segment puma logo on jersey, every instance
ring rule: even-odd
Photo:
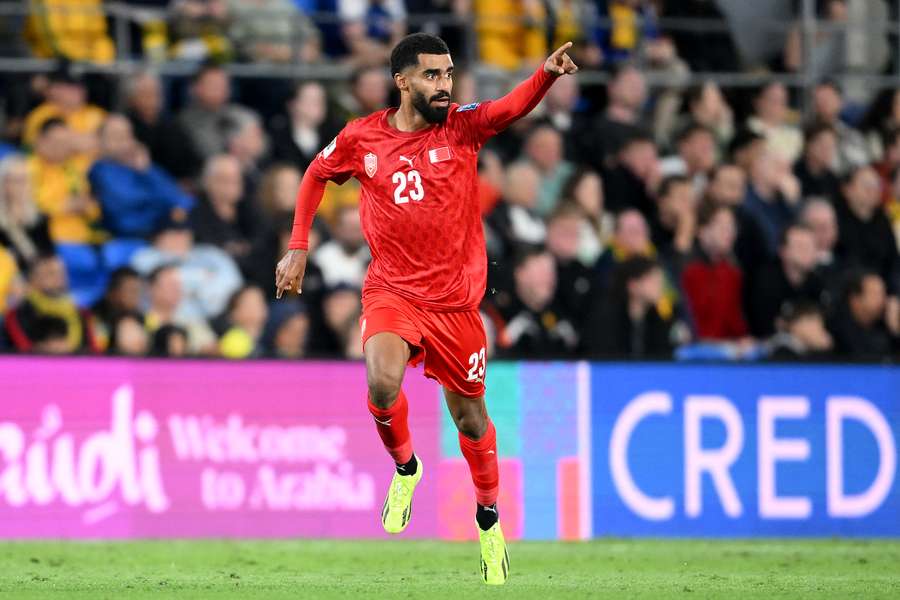
[[[378,419],[373,417],[374,420],[378,423],[385,426],[390,426],[392,421],[392,418],[387,419],[386,421],[382,421]]]
[[[398,160],[404,161],[408,163],[410,168],[413,168],[413,161],[415,157],[413,156],[412,158],[408,158],[402,155],[400,155]]]

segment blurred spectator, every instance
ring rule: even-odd
[[[806,301],[821,305],[823,298],[823,283],[816,274],[817,256],[815,236],[810,229],[802,225],[792,225],[785,230],[782,239],[780,251],[780,260],[761,269],[748,293],[747,314],[751,332],[755,337],[762,338],[771,336],[775,330],[775,320],[786,302]]]
[[[21,275],[14,256],[4,247],[0,244],[0,313],[4,313],[9,306],[16,305],[24,294],[24,287]],[[3,350],[3,336],[0,332],[0,350]]]
[[[513,274],[515,292],[508,304],[496,305],[496,313],[501,320],[498,351],[507,356],[524,357],[559,357],[574,352],[578,343],[578,334],[568,315],[564,313],[554,300],[557,290],[557,274],[553,256],[539,246],[521,250],[516,258]]]
[[[166,114],[164,110],[164,100],[162,86],[158,76],[145,70],[126,80],[124,92],[127,108],[127,115],[131,123],[135,137],[149,150],[152,162],[158,164],[167,172],[180,181],[191,179],[199,175],[202,168],[202,159],[180,121]]]
[[[783,307],[777,322],[778,333],[768,342],[769,358],[776,361],[805,360],[821,360],[829,357],[834,346],[832,337],[826,328],[825,321],[821,308],[811,302],[801,302],[796,304],[786,303]]]
[[[638,58],[642,58],[654,68],[668,65],[678,59],[677,52],[672,40],[661,35],[657,21],[656,9],[653,2],[646,0],[598,0],[597,5],[599,19],[609,22],[598,22],[593,30],[591,40],[599,49],[604,62],[613,65]]]
[[[882,189],[882,200],[888,206],[894,195],[892,189],[897,173],[900,172],[900,128],[895,128],[883,133],[881,138],[883,151],[881,160],[873,165],[877,171],[881,179]]]
[[[338,211],[333,231],[333,238],[320,246],[311,257],[311,261],[315,263],[321,271],[325,287],[330,288],[343,285],[361,289],[371,255],[363,235],[358,208],[353,207],[343,207]]]
[[[546,245],[556,262],[557,282],[556,300],[561,313],[569,316],[575,328],[580,331],[587,321],[590,308],[595,301],[595,276],[593,270],[579,260],[580,243],[586,219],[583,213],[576,205],[565,204],[560,206],[548,220]]]
[[[241,274],[233,259],[220,248],[210,244],[194,244],[194,234],[184,222],[172,221],[163,226],[153,239],[153,245],[137,251],[131,259],[131,266],[143,276],[148,276],[162,266],[170,266],[177,270],[183,293],[178,309],[180,315],[189,318],[212,318],[225,310],[228,299],[242,284]]]
[[[291,164],[304,171],[316,155],[326,144],[336,136],[340,129],[338,124],[328,119],[327,97],[325,89],[318,81],[308,81],[297,85],[294,94],[287,102],[287,118],[282,117],[273,122],[272,147],[273,159]]]
[[[100,207],[90,195],[86,173],[81,162],[74,157],[70,130],[62,119],[52,118],[43,122],[35,143],[34,152],[28,159],[30,182],[38,208],[49,217],[49,232],[54,242],[77,243],[92,243],[104,238],[95,228],[100,216]]]
[[[602,171],[615,156],[619,154],[628,141],[635,139],[638,135],[646,133],[640,122],[647,97],[646,83],[643,74],[635,67],[626,63],[615,71],[607,86],[608,104],[603,114],[597,115],[587,127],[585,133],[577,139],[576,157],[578,162],[589,165],[597,171]]]
[[[264,159],[267,152],[268,142],[259,118],[255,113],[246,112],[234,115],[226,131],[225,137],[227,153],[239,161],[244,180],[244,186],[245,194],[252,197],[258,184]]]
[[[644,257],[633,257],[618,265],[613,274],[613,285],[604,299],[595,306],[590,325],[586,332],[588,352],[593,355],[637,358],[665,358],[671,356],[672,348],[671,336],[672,322],[663,317],[658,307],[664,298],[664,277],[662,269],[654,260]]]
[[[510,165],[507,169],[503,198],[488,216],[486,222],[493,232],[499,237],[504,249],[503,254],[510,257],[518,244],[542,244],[546,236],[546,225],[537,212],[537,207],[540,178],[538,171],[530,163],[520,162]]]
[[[104,296],[93,308],[92,312],[95,335],[99,346],[105,349],[109,347],[109,341],[114,328],[114,322],[119,315],[128,314],[141,314],[141,305],[144,282],[140,274],[135,270],[129,267],[122,267],[112,273]]]
[[[362,358],[362,347],[359,321],[361,314],[360,289],[346,284],[340,284],[334,287],[327,288],[322,295],[322,318],[314,321],[314,326],[309,337],[310,353],[317,356],[340,358]]]
[[[219,343],[219,351],[223,357],[232,359],[258,357],[262,355],[261,340],[268,316],[269,311],[262,291],[258,286],[248,285],[236,291],[229,300],[225,312],[217,321],[217,327],[221,336]]]
[[[142,316],[138,313],[124,313],[117,316],[112,324],[110,338],[107,353],[113,355],[139,357],[147,355],[150,343],[149,336],[144,326]]]
[[[192,103],[182,110],[178,117],[178,122],[191,139],[194,147],[205,160],[226,150],[226,137],[230,127],[249,111],[247,109],[229,102],[231,91],[229,76],[223,67],[210,63],[202,65],[193,78],[191,88]]]
[[[30,10],[24,34],[35,57],[43,59],[61,57],[73,60],[101,63],[111,63],[115,58],[115,48],[107,30],[107,23],[102,0],[42,0],[29,4]]]
[[[561,195],[563,206],[567,204],[574,205],[584,213],[585,219],[582,224],[578,254],[579,260],[586,265],[593,265],[605,249],[612,235],[615,223],[614,217],[606,210],[602,179],[596,172],[585,168],[580,168],[575,171],[563,187]]]
[[[111,113],[100,130],[101,158],[89,169],[88,178],[93,194],[101,204],[103,225],[114,237],[145,237],[153,234],[170,218],[185,220],[194,203],[161,168],[152,164],[146,148],[135,139],[129,119],[121,115]]]
[[[833,166],[837,161],[837,135],[830,125],[824,124],[817,124],[808,129],[805,136],[805,143],[803,155],[794,166],[793,171],[799,182],[802,196],[819,196],[833,199],[839,197],[840,183],[833,170]]]
[[[650,221],[652,230],[652,239],[661,256],[667,259],[680,262],[693,251],[697,227],[697,200],[692,182],[685,176],[675,175],[665,178],[660,186],[658,198],[658,212],[654,219]]]
[[[789,165],[781,160],[767,148],[754,158],[749,170],[750,182],[744,204],[749,212],[754,216],[764,232],[769,255],[774,256],[777,252],[778,240],[785,228],[793,222],[801,199],[800,183],[790,170]]]
[[[501,197],[505,178],[503,163],[497,153],[489,149],[482,149],[478,154],[479,198],[482,216],[489,214],[496,206]]]
[[[835,249],[838,239],[838,225],[834,205],[830,201],[820,198],[812,198],[806,202],[800,216],[800,222],[812,231],[815,239],[817,268],[819,275],[825,283],[837,281],[839,276],[838,262],[835,255]]]
[[[581,100],[578,79],[573,77],[563,77],[558,79],[548,91],[543,101],[544,116],[547,122],[563,136],[564,155],[567,160],[575,160],[578,143],[576,141],[584,132],[584,128],[588,122],[584,115],[579,111]]]
[[[270,307],[270,316],[264,332],[262,341],[266,356],[273,358],[297,359],[305,356],[308,336],[310,328],[310,319],[304,304],[298,300],[289,300],[273,303]]]
[[[193,229],[197,243],[215,245],[224,249],[237,263],[245,274],[252,271],[251,257],[252,243],[258,231],[258,218],[251,203],[244,198],[244,185],[239,161],[231,155],[218,155],[209,159],[204,169],[203,180],[203,192],[192,217]]]
[[[624,142],[611,169],[605,172],[603,179],[605,200],[610,211],[616,213],[628,208],[637,208],[648,220],[655,217],[656,209],[655,194],[662,179],[656,145],[648,135],[638,133]]]
[[[732,38],[726,19],[714,0],[677,0],[663,3],[662,15],[664,19],[674,18],[679,19],[705,19],[719,21],[707,27],[673,30],[669,32],[679,55],[687,62],[693,72],[732,72],[740,70],[741,64],[738,53]],[[725,26],[724,31],[718,26]]]
[[[884,283],[877,273],[872,271],[857,271],[850,274],[842,301],[837,313],[831,323],[831,329],[835,339],[836,353],[845,358],[866,359],[880,359],[891,355],[896,346],[900,332],[897,327],[897,314],[887,320],[893,321],[893,328],[889,328],[886,322],[886,311],[888,305]],[[891,309],[896,311],[896,302]]]
[[[372,66],[359,68],[353,72],[349,87],[349,93],[344,94],[338,98],[342,113],[341,118],[346,121],[365,116],[387,107],[389,94],[389,81],[385,76],[384,68]]]
[[[286,219],[292,222],[297,193],[301,180],[301,172],[292,164],[286,163],[272,165],[262,177],[258,195],[259,205],[265,217],[271,221]]]
[[[841,115],[844,105],[842,93],[838,83],[832,79],[824,79],[816,85],[813,91],[813,123],[826,125],[833,129],[836,136],[837,150],[832,166],[838,174],[844,174],[852,167],[870,163],[869,149],[862,134],[842,120]],[[807,133],[807,143],[809,143],[809,133]]]
[[[50,238],[47,219],[38,210],[33,198],[27,163],[23,157],[16,155],[10,155],[0,161],[0,247],[6,247],[14,258],[19,270],[25,271],[38,255],[51,251],[53,246]]]
[[[295,3],[290,0],[227,0],[228,14],[229,18],[228,35],[235,48],[238,58],[243,61],[257,63],[308,63],[317,61],[320,56],[320,47],[319,32],[306,16],[298,11]]]
[[[631,258],[637,257],[656,258],[656,249],[651,241],[649,227],[646,220],[640,212],[635,209],[629,209],[620,213],[616,219],[614,231],[608,248],[595,265],[598,276],[599,285],[603,288],[607,288],[611,274],[617,265]]]
[[[348,59],[355,64],[368,65],[383,65],[387,63],[392,49],[406,33],[406,10],[403,0],[332,0],[336,5],[337,13],[341,26],[342,41],[349,55]]]
[[[33,320],[30,352],[41,355],[63,355],[72,353],[69,338],[69,329],[65,319],[53,316],[38,316]]]
[[[864,132],[870,153],[873,158],[882,157],[886,151],[884,147],[883,138],[888,132],[900,128],[900,89],[886,89],[879,94],[871,104],[862,119],[859,128]]]
[[[681,125],[682,129],[693,123],[701,125],[709,130],[714,135],[717,147],[721,152],[726,149],[734,137],[734,118],[731,108],[725,100],[718,85],[712,82],[707,82],[702,85],[693,87],[686,92],[685,101],[687,113]]]
[[[740,269],[733,262],[734,246],[737,234],[736,220],[731,209],[723,204],[708,203],[701,206],[698,216],[698,248],[694,258],[682,269],[681,284],[685,294],[687,309],[692,319],[696,337],[701,340],[737,340],[746,336],[748,331],[743,308],[743,276]]]
[[[481,62],[488,66],[510,71],[536,66],[545,59],[547,52],[547,36],[541,25],[546,15],[545,6],[540,2],[524,0],[472,0],[472,7],[477,35],[478,53]]]
[[[839,236],[836,249],[836,253],[843,261],[873,270],[879,274],[886,283],[890,294],[895,295],[900,287],[900,258],[897,244],[890,222],[881,207],[881,196],[880,181],[876,171],[870,167],[858,167],[849,173],[842,186],[842,197],[836,204]]]
[[[185,329],[176,325],[168,324],[161,327],[153,333],[152,338],[150,352],[151,356],[174,358],[183,357],[188,355],[188,335]]]
[[[44,337],[49,335],[46,330],[57,333],[59,328],[51,326],[43,320],[48,317],[60,320],[65,324],[65,343],[56,335],[50,336],[60,350],[69,353],[83,351],[95,353],[99,350],[94,337],[92,324],[88,314],[80,311],[68,293],[68,281],[63,263],[55,254],[42,254],[34,261],[29,274],[27,291],[24,300],[16,307],[7,312],[3,321],[4,331],[11,345],[19,352],[29,352],[37,349],[36,344],[50,341]]]
[[[660,170],[663,176],[679,175],[688,177],[691,182],[698,197],[702,195],[707,184],[709,174],[715,166],[717,161],[716,141],[713,132],[705,126],[700,124],[688,124],[678,135],[676,141],[677,154],[666,158],[660,161]]]
[[[753,214],[743,205],[747,194],[747,178],[744,171],[734,163],[723,163],[712,172],[706,191],[706,200],[732,209],[737,222],[737,238],[735,244],[735,255],[743,271],[746,287],[761,264],[775,256],[770,254],[764,231]]]
[[[537,127],[528,134],[524,149],[525,155],[529,161],[537,170],[541,177],[536,208],[537,213],[545,217],[553,212],[559,200],[562,188],[567,178],[572,174],[574,166],[563,158],[563,143],[561,134],[552,127],[544,125]]]
[[[745,173],[749,173],[753,164],[760,155],[766,152],[767,148],[767,144],[764,137],[755,133],[748,129],[742,129],[737,132],[729,145],[729,154],[733,163],[742,169]]]
[[[25,121],[22,141],[25,146],[35,146],[45,123],[52,119],[62,119],[68,127],[68,144],[72,153],[85,163],[81,167],[85,169],[99,146],[97,132],[105,117],[105,110],[87,102],[87,89],[81,76],[73,71],[69,64],[65,63],[50,75],[46,90],[45,101],[28,113]]]
[[[207,321],[201,317],[181,314],[184,299],[181,278],[178,268],[173,265],[162,265],[153,270],[148,277],[148,304],[145,313],[145,324],[148,331],[152,334],[165,325],[176,325],[184,329],[188,335],[188,353],[212,355],[217,354],[217,340]]]
[[[173,43],[170,53],[173,58],[192,61],[199,61],[213,59],[221,61],[230,59],[233,55],[233,50],[226,34],[230,18],[227,0],[173,0],[170,8],[169,31]]]
[[[747,127],[752,131],[766,138],[770,150],[777,158],[790,164],[794,163],[800,155],[803,145],[803,139],[802,132],[789,122],[791,117],[787,90],[781,82],[771,81],[762,86],[757,93],[753,102],[754,114],[747,120]]]

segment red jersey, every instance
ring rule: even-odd
[[[402,132],[389,124],[387,117],[398,109],[387,109],[348,123],[338,136],[319,153],[306,172],[299,194],[293,234],[289,248],[306,248],[306,236],[327,179],[341,183],[354,176],[361,182],[360,212],[362,229],[373,256],[364,282],[363,297],[371,290],[388,290],[424,309],[442,311],[472,310],[478,306],[485,292],[487,264],[478,190],[477,153],[486,140],[535,107],[555,78],[542,69],[502,99],[462,106],[451,104],[445,121],[414,132]]]

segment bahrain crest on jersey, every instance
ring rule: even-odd
[[[374,176],[377,170],[377,156],[370,152],[365,155],[364,160],[364,165],[366,173],[370,178]]]

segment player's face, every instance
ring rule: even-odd
[[[440,123],[446,119],[449,109],[453,83],[452,79],[453,65],[450,55],[418,54],[419,64],[407,70],[405,79],[413,106],[423,117],[428,123]]]

